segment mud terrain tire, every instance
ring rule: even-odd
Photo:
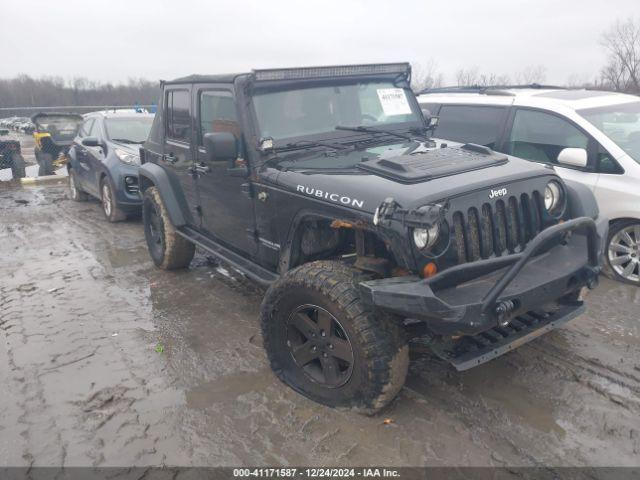
[[[187,267],[193,258],[195,251],[195,245],[179,235],[171,222],[157,187],[150,187],[144,192],[142,213],[145,237],[150,255],[155,265],[163,269],[169,270]]]
[[[339,262],[331,261],[318,261],[303,265],[287,273],[273,284],[266,293],[261,309],[261,322],[264,344],[272,369],[281,380],[298,392],[317,402],[333,407],[348,407],[367,414],[373,414],[393,400],[404,384],[409,362],[408,348],[402,328],[390,318],[376,315],[366,309],[360,298],[357,285],[363,279],[359,272]],[[338,359],[341,381],[330,382],[333,373],[325,375],[327,353],[330,357],[339,349],[343,358]],[[343,361],[345,341],[351,348],[351,366],[349,370]],[[309,356],[319,355],[306,363],[308,355],[298,362],[300,349],[310,348]],[[320,339],[321,325],[328,326],[329,321],[333,333],[321,335],[329,340]],[[301,312],[303,329],[308,327],[305,334],[300,335],[299,322]],[[336,339],[338,346],[321,344]]]
[[[12,176],[14,180],[17,179],[24,178],[26,175],[26,167],[24,159],[22,155],[14,153],[11,158],[11,164]]]

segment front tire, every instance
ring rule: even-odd
[[[13,153],[11,160],[11,167],[13,179],[18,179],[26,177],[26,165],[24,159],[21,154]]]
[[[611,226],[607,244],[607,272],[611,278],[629,284],[640,286],[640,221],[636,220],[614,222]]]
[[[126,215],[117,205],[115,197],[115,192],[108,178],[104,176],[100,187],[102,208],[106,218],[110,222],[115,223],[126,219]]]
[[[151,258],[157,267],[168,270],[184,268],[189,265],[195,253],[195,245],[179,235],[171,222],[157,187],[151,187],[144,191],[142,213],[145,237]]]
[[[264,343],[273,371],[285,384],[314,401],[333,407],[348,407],[370,414],[377,412],[393,400],[404,384],[409,364],[408,347],[401,327],[390,318],[375,315],[366,308],[360,298],[357,285],[361,279],[358,272],[338,262],[318,261],[301,266],[287,273],[269,288],[262,303],[261,320]]]

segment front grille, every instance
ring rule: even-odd
[[[537,190],[530,194],[524,193],[518,197],[514,196],[506,197],[493,203],[485,203],[478,207],[474,206],[465,211],[455,211],[452,216],[451,232],[458,263],[464,263],[521,251],[528,242],[540,232],[543,226],[543,207],[541,195]]]

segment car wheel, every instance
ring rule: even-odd
[[[38,176],[46,176],[54,174],[53,163],[53,157],[49,154],[44,153],[40,154],[38,159],[39,167]]]
[[[88,194],[81,190],[79,186],[77,176],[75,170],[71,169],[69,172],[68,178],[69,184],[69,188],[71,199],[77,202],[85,202],[88,198]]]
[[[124,220],[126,218],[126,214],[118,207],[115,198],[115,194],[110,181],[106,176],[102,181],[100,189],[101,193],[101,201],[104,214],[109,222],[116,222]]]
[[[613,223],[610,228],[607,247],[607,254],[608,274],[614,279],[627,283],[635,285],[640,285],[640,221],[634,220],[622,221]]]
[[[357,285],[361,279],[358,272],[338,262],[320,261],[306,264],[287,273],[273,284],[266,293],[261,309],[261,323],[264,343],[273,371],[286,384],[298,392],[317,402],[333,407],[347,407],[369,414],[374,413],[390,403],[404,384],[409,362],[408,348],[402,328],[390,318],[375,315],[366,308],[360,298]]]
[[[18,179],[26,177],[26,168],[24,158],[19,154],[13,154],[11,160],[11,167],[13,179]]]
[[[157,187],[151,187],[144,191],[142,213],[145,237],[151,258],[156,266],[166,270],[184,268],[189,265],[195,253],[195,245],[177,233],[176,229],[171,222]]]

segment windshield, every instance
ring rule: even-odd
[[[142,143],[146,141],[153,121],[153,116],[142,116],[138,117],[114,118],[105,118],[105,127],[108,138],[114,141],[118,141],[128,143]]]
[[[631,158],[640,164],[640,101],[628,103],[581,110],[576,111],[584,118],[599,129],[628,154]]]
[[[253,100],[261,137],[279,140],[329,133],[335,134],[336,127],[343,126],[387,127],[394,124],[422,121],[419,113],[412,103],[406,90],[395,86],[391,81],[370,81],[352,84],[302,88],[273,92],[255,94]]]

